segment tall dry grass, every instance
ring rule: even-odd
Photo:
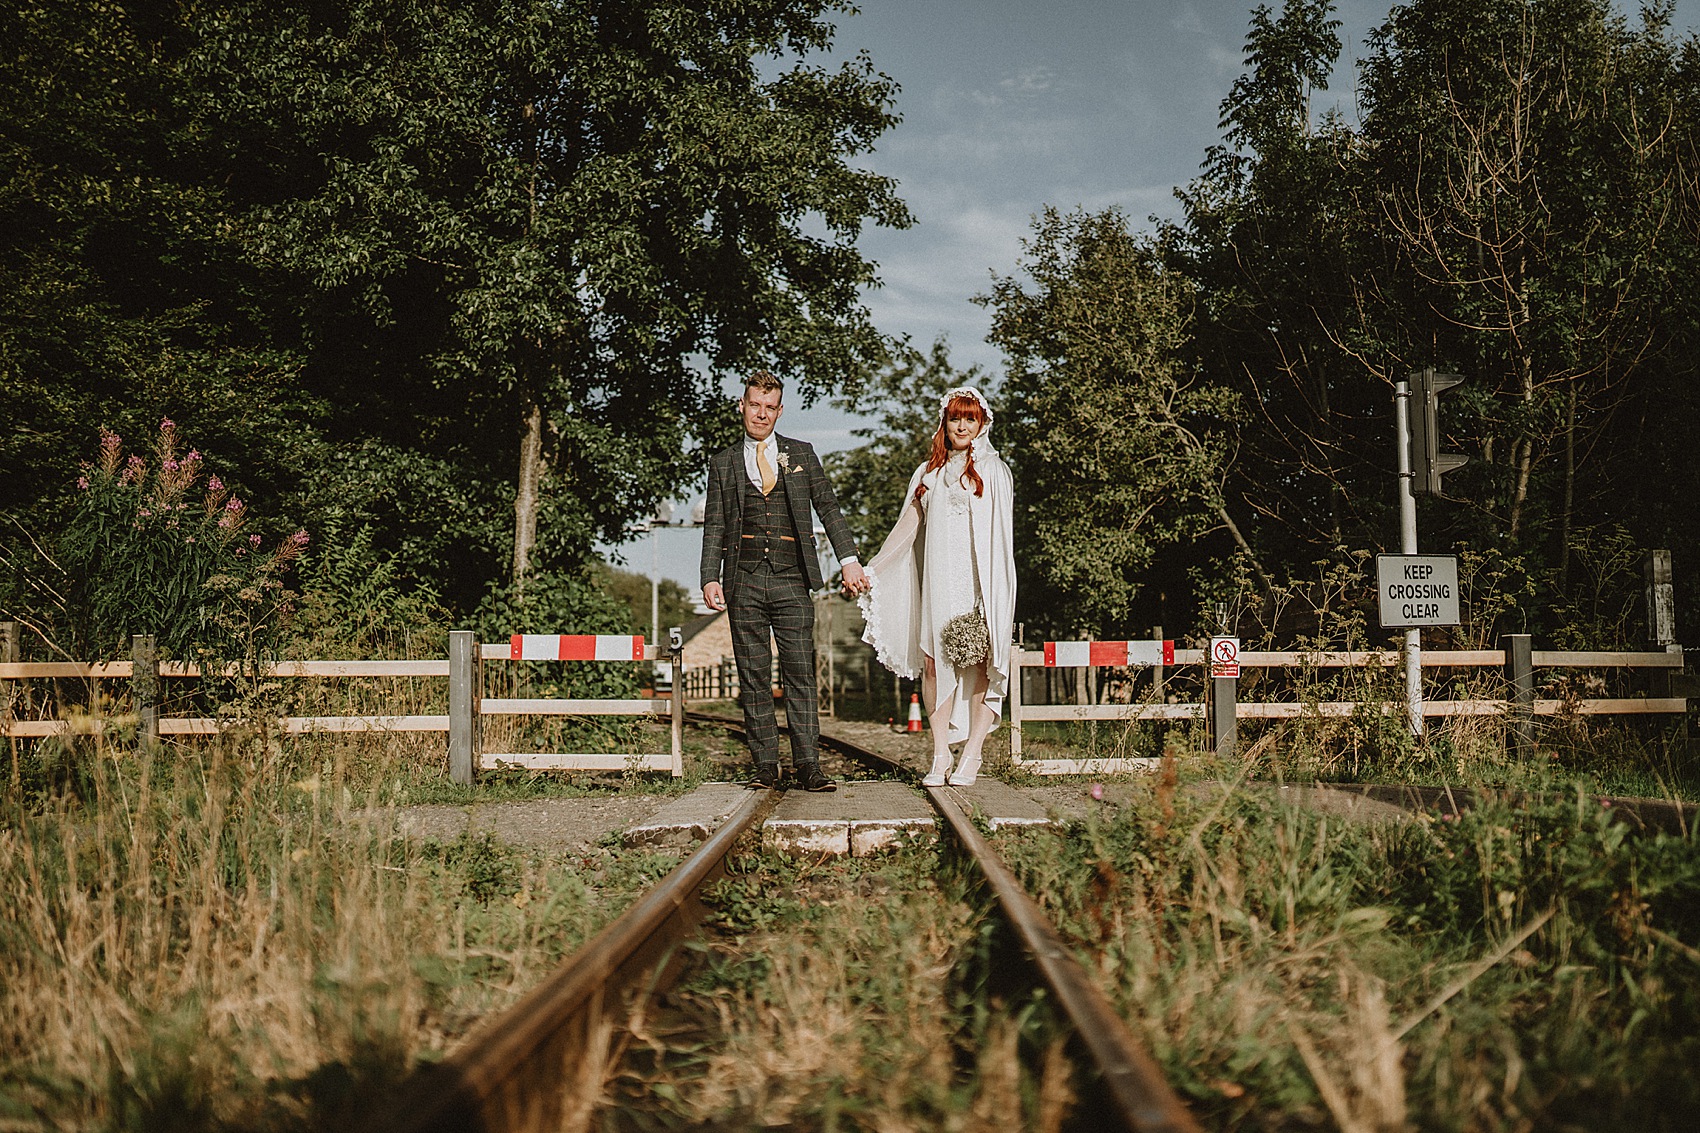
[[[1107,990],[1146,1037],[1174,1080],[1216,1128],[1253,1129],[1332,1124],[1346,1130],[1692,1128],[1700,1119],[1700,1038],[1700,852],[1692,836],[1633,836],[1581,792],[1521,812],[1491,803],[1456,820],[1351,821],[1285,804],[1264,791],[1179,789],[1171,770],[1137,786],[1130,807],[1067,832],[1005,837],[1012,863],[1094,965]]]
[[[610,1084],[600,1123],[605,1129],[690,1125],[715,1128],[793,1127],[883,1130],[1057,1130],[1074,1106],[1073,1068],[1043,1013],[1023,992],[1003,999],[987,968],[991,928],[983,901],[967,899],[966,883],[927,849],[870,861],[800,862],[770,857],[749,863],[716,894],[720,930],[713,953],[676,996],[677,1009],[638,1025],[644,1058],[630,1058]]]
[[[0,1120],[18,1129],[309,1129],[342,1127],[362,1104],[420,1060],[435,1058],[481,1014],[506,1004],[612,915],[666,863],[601,854],[569,863],[525,856],[485,837],[443,845],[410,843],[397,833],[394,812],[379,804],[379,788],[397,769],[367,764],[351,775],[346,750],[301,743],[282,751],[258,736],[233,733],[212,744],[169,748],[153,758],[117,744],[67,752],[57,793],[7,796],[0,830]]]

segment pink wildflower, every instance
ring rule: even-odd
[[[225,487],[221,480],[216,475],[209,477],[207,488],[211,492],[218,492],[223,491]]]
[[[304,529],[300,529],[291,536],[289,541],[298,548],[305,548],[310,540],[308,534]]]
[[[249,537],[250,546],[258,547],[262,541],[262,537],[258,534],[251,534]]]
[[[201,461],[202,457],[198,450],[191,449],[184,459],[184,463],[197,463]]]
[[[169,432],[174,431],[176,427],[174,422],[168,418],[163,418],[160,427],[161,432]]]
[[[77,486],[79,489],[86,490],[90,488],[90,482],[87,476],[80,476],[77,481]]]
[[[175,460],[166,460],[162,466],[163,470],[167,472],[174,472],[178,470],[180,464]]]
[[[1102,800],[1104,796],[1104,789],[1102,783],[1093,783],[1090,789],[1090,795],[1095,800]]]
[[[227,511],[234,512],[239,512],[243,510],[245,505],[241,502],[239,498],[233,497],[225,505]]]
[[[110,474],[116,472],[121,454],[122,441],[118,434],[101,428],[100,457],[99,463],[102,470]]]
[[[231,527],[233,523],[233,518],[229,515],[223,515],[217,521],[217,526],[222,529],[227,529]]]

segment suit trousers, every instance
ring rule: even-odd
[[[764,563],[752,570],[739,572],[728,604],[734,654],[739,675],[740,697],[748,743],[757,764],[776,764],[779,759],[777,721],[771,688],[772,656],[769,645],[770,635],[777,648],[794,765],[819,763],[819,724],[813,605],[806,579],[796,570],[774,572]]]

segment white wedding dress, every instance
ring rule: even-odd
[[[863,638],[874,647],[881,663],[900,676],[912,678],[921,674],[927,656],[934,658],[939,702],[953,698],[947,741],[953,744],[967,739],[970,706],[963,692],[963,677],[943,655],[940,637],[950,618],[975,610],[977,598],[985,614],[991,641],[986,705],[1000,715],[1009,684],[1015,588],[1012,533],[1012,477],[984,432],[973,443],[975,467],[983,481],[983,494],[976,497],[971,484],[961,484],[965,458],[956,452],[944,467],[928,473],[923,463],[911,477],[900,519],[866,570],[872,585],[859,601],[867,622]],[[927,485],[919,507],[912,502],[917,485]]]

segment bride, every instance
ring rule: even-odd
[[[942,397],[940,419],[928,458],[911,476],[900,519],[866,570],[872,588],[859,599],[867,621],[863,639],[873,645],[882,664],[902,677],[920,675],[932,728],[934,752],[931,770],[923,781],[928,786],[973,784],[978,774],[985,741],[999,721],[1011,674],[1011,643],[1016,583],[1012,547],[1012,477],[989,440],[993,411],[977,388],[957,387]],[[953,773],[951,744],[963,743],[961,758]]]

